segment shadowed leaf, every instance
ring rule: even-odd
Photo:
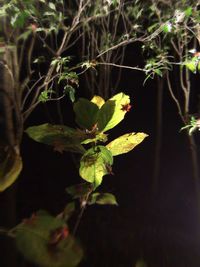
[[[88,204],[93,205],[91,204],[107,205],[118,205],[116,199],[114,195],[110,193],[101,193],[95,192],[97,193],[93,193],[90,198],[88,202]]]
[[[61,152],[66,151],[74,152],[84,154],[85,150],[81,144],[81,141],[83,137],[81,136],[79,131],[75,129],[62,125],[53,125],[46,123],[48,124],[37,125],[39,126],[33,126],[26,129],[26,133],[34,140],[38,142],[53,146],[55,151]]]
[[[78,265],[83,255],[82,250],[75,240],[70,234],[67,226],[64,221],[58,218],[51,216],[46,213],[39,213],[33,216],[29,219],[24,220],[23,222],[17,226],[15,230],[16,240],[16,244],[18,249],[24,256],[28,260],[39,266],[44,267],[74,267]]]
[[[98,106],[90,101],[84,98],[79,98],[79,99],[74,105],[74,110],[76,117],[76,123],[81,127],[86,129],[91,130],[94,125],[95,125],[97,117],[97,114],[99,110]]]

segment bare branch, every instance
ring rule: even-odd
[[[144,72],[146,71],[142,68],[129,66],[125,65],[121,65],[110,62],[97,62],[97,65],[105,65],[112,66],[114,67],[127,69],[140,71]]]
[[[183,122],[185,123],[185,120],[183,115],[182,112],[180,104],[173,91],[169,75],[169,71],[167,71],[166,74],[168,87],[170,94],[176,105],[180,116]]]

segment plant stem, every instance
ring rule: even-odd
[[[91,189],[90,189],[87,194],[84,200],[84,204],[82,200],[81,210],[78,216],[76,223],[72,232],[72,233],[74,237],[76,233],[78,228],[83,215],[87,205],[88,201],[90,195],[93,190]]]
[[[72,233],[74,237],[76,233],[81,220],[83,215],[86,208],[86,205],[84,205],[81,209],[81,210],[77,219],[76,223],[72,232]]]

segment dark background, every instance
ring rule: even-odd
[[[115,157],[113,171],[115,176],[105,176],[101,191],[114,193],[120,206],[116,207],[106,206],[102,207],[94,206],[88,207],[82,218],[77,234],[85,250],[85,258],[80,267],[134,267],[137,260],[144,259],[149,267],[200,267],[200,237],[199,216],[193,178],[189,144],[185,132],[179,132],[182,125],[175,105],[170,97],[166,84],[164,87],[162,105],[162,124],[161,135],[162,143],[160,157],[160,170],[157,190],[153,190],[153,177],[155,161],[155,149],[157,138],[156,128],[157,120],[157,108],[158,90],[156,81],[149,81],[143,86],[144,77],[141,73],[123,70],[120,84],[118,90],[130,95],[132,108],[125,118],[108,136],[112,139],[126,132],[144,132],[150,135],[147,139],[127,155]],[[78,171],[75,167],[70,154],[53,152],[52,148],[35,142],[24,135],[22,146],[22,155],[24,163],[23,171],[14,187],[8,190],[0,195],[1,225],[7,225],[6,216],[10,211],[6,210],[6,204],[10,191],[15,190],[16,199],[12,205],[16,205],[16,218],[17,223],[39,209],[45,209],[54,214],[58,214],[70,199],[64,190],[67,186],[80,182]],[[25,127],[53,121],[56,117],[56,104],[38,106]],[[64,115],[65,124],[74,127],[72,105],[68,99],[64,99],[61,104]],[[136,48],[130,47],[126,54],[125,65],[131,64],[133,58],[139,63],[142,59],[138,57],[138,52]],[[197,98],[199,84],[198,77],[193,76],[193,92],[191,104],[191,110]],[[78,96],[88,96],[83,82],[77,92]],[[199,153],[199,132],[194,134]],[[3,252],[0,267],[11,267],[4,264]],[[5,239],[1,239],[2,245]],[[29,265],[24,263],[23,267]]]

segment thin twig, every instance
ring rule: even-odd
[[[178,109],[179,114],[183,122],[185,123],[184,116],[183,116],[179,101],[178,100],[175,95],[172,88],[171,82],[169,76],[169,72],[167,71],[166,73],[168,88],[171,96],[174,101],[175,102]]]
[[[145,70],[141,68],[137,67],[135,67],[124,65],[117,64],[110,62],[104,62],[106,63],[102,62],[97,62],[96,65],[105,65],[112,66],[114,67],[127,69],[140,71],[145,72]]]
[[[93,190],[91,189],[90,189],[87,194],[84,200],[84,203],[81,203],[81,209],[76,222],[72,232],[72,233],[74,237],[76,233],[81,220],[85,210],[87,206],[88,200],[90,196],[90,194],[91,194]]]

